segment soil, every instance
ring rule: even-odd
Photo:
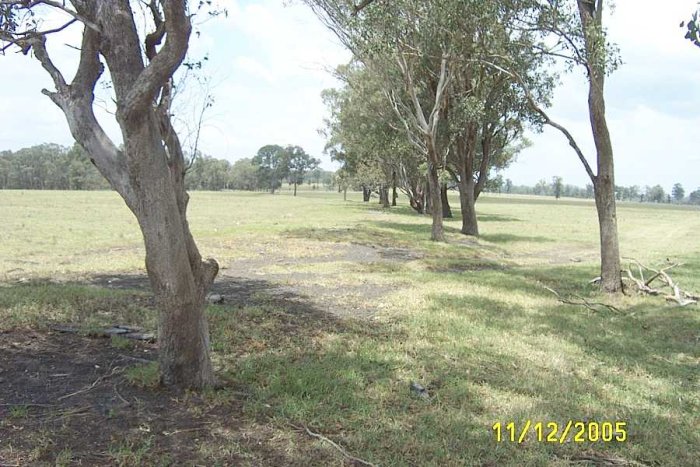
[[[300,448],[293,457],[279,445],[279,428],[247,419],[242,410],[246,391],[225,386],[221,391],[226,391],[225,403],[212,402],[216,395],[178,394],[155,388],[138,388],[124,378],[124,369],[157,359],[157,348],[153,344],[137,343],[127,350],[111,347],[108,339],[97,339],[55,332],[16,331],[0,333],[0,466],[57,465],[56,459],[61,458],[69,465],[201,465],[203,460],[210,459],[206,464],[235,465],[308,465],[308,458],[322,463],[333,462],[325,451],[319,450],[304,436],[292,430],[286,430]],[[206,447],[213,451],[210,458]]]

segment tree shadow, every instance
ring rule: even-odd
[[[522,219],[510,216],[504,215],[492,214],[487,215],[477,215],[478,222],[522,222]]]
[[[500,244],[519,242],[527,242],[546,243],[553,242],[556,240],[551,238],[542,236],[527,236],[512,234],[484,234],[480,235],[480,238],[486,241],[493,243],[502,243]]]

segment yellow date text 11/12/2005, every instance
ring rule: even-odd
[[[534,422],[527,420],[521,425],[511,422],[504,424],[500,422],[494,423],[492,427],[496,442],[510,442],[520,444],[530,439],[528,435],[534,435],[534,441],[539,442],[556,443],[563,444],[568,441],[576,443],[623,442],[627,441],[627,423],[622,421],[609,422],[581,421],[570,420],[565,423],[551,422]]]

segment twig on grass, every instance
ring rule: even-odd
[[[123,401],[126,406],[130,406],[132,404],[122,396],[119,392],[117,388],[118,384],[116,382],[114,386],[114,391],[121,401]]]
[[[171,436],[176,434],[183,433],[199,431],[209,428],[209,424],[206,426],[191,428],[187,429],[175,430],[171,432],[163,431],[162,434],[166,436]]]
[[[67,394],[56,399],[59,401],[81,394],[89,391],[93,389],[101,382],[106,379],[124,370],[121,367],[115,366],[110,373],[103,375],[98,378],[90,385],[80,390],[73,393]]]
[[[580,301],[573,301],[569,299],[563,297],[556,291],[548,287],[544,286],[544,288],[554,294],[557,298],[559,302],[566,304],[578,306],[583,306],[594,312],[600,311],[600,309],[595,307],[602,307],[612,312],[619,313],[623,312],[614,306],[605,303],[597,302],[592,302],[584,298],[574,294],[572,294],[572,297]]]
[[[290,426],[297,430],[302,431],[312,437],[328,443],[337,450],[347,459],[358,464],[373,467],[378,467],[374,464],[359,458],[355,457],[350,454],[338,444],[321,434],[313,432],[305,425],[303,425],[300,427],[290,423]]]

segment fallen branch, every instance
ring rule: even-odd
[[[655,296],[663,295],[666,300],[675,302],[682,307],[692,304],[696,304],[700,301],[700,297],[696,294],[683,291],[680,287],[671,277],[668,273],[670,270],[683,265],[680,263],[674,263],[658,270],[645,265],[633,258],[624,258],[631,262],[626,271],[627,279],[635,284],[639,294]],[[639,277],[636,277],[632,271],[632,264],[635,265],[638,271]],[[663,284],[660,288],[651,286],[655,281],[659,281]],[[651,276],[645,280],[644,271],[651,273]],[[663,287],[670,289],[670,293],[662,291]]]
[[[316,433],[312,431],[305,425],[301,427],[295,426],[297,425],[289,424],[294,428],[300,431],[304,431],[310,436],[318,439],[328,443],[337,450],[347,459],[358,464],[372,467],[376,467],[376,465],[362,459],[355,457],[350,454],[344,449],[336,443],[328,438],[320,434]]]
[[[595,307],[602,307],[612,312],[618,313],[622,313],[622,311],[612,305],[604,303],[598,302],[592,302],[584,298],[574,294],[572,294],[572,297],[579,301],[573,301],[569,299],[563,297],[555,290],[545,286],[544,288],[554,294],[557,298],[559,302],[570,305],[579,306],[583,306],[594,312],[600,311],[600,309]]]

